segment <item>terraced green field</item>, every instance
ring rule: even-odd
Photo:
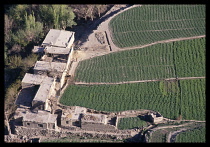
[[[205,120],[206,110],[206,86],[205,79],[201,79],[199,80],[180,80],[181,94],[180,92],[181,98],[181,113],[183,118],[190,120],[195,120],[193,119],[200,120]]]
[[[65,105],[74,106],[81,106],[91,108],[96,110],[116,112],[117,111],[131,110],[142,109],[147,109],[157,111],[161,113],[165,117],[175,119],[182,114],[182,119],[205,120],[205,79],[195,79],[193,80],[186,80],[180,81],[181,89],[173,91],[169,89],[177,89],[169,86],[166,94],[162,92],[160,86],[160,82],[155,82],[139,83],[131,84],[109,85],[99,85],[89,86],[69,85],[60,99],[60,103]],[[175,86],[176,84],[172,84]]]
[[[146,121],[141,120],[139,117],[128,117],[126,118],[120,118],[118,124],[118,129],[132,129],[136,127],[142,127],[142,126],[146,127],[147,125]]]
[[[176,142],[179,143],[205,143],[206,141],[206,129],[205,127],[201,127],[196,129],[195,129],[184,132],[179,134],[176,138]]]
[[[111,20],[109,24],[109,28],[112,35],[112,39],[115,45],[121,48],[127,47],[138,46],[148,44],[153,42],[171,39],[178,38],[197,36],[201,35],[205,35],[205,5],[143,5],[140,7],[136,7],[128,10],[118,15]]]
[[[111,83],[129,81],[152,80],[162,80],[155,82],[111,85],[69,85],[60,99],[61,104],[69,106],[80,106],[102,111],[116,112],[120,111],[142,109],[146,109],[160,112],[165,118],[176,119],[181,118],[184,120],[205,120],[206,98],[205,79],[177,80],[169,81],[163,80],[168,78],[185,77],[205,77],[205,57],[206,53],[205,42],[205,38],[178,41],[169,43],[163,43],[150,46],[143,48],[112,53],[102,56],[95,57],[84,61],[80,61],[75,73],[74,81],[79,82],[102,82]],[[145,5],[130,9],[118,15],[111,20],[109,24],[109,28],[111,32],[113,42],[120,48],[139,46],[159,41],[177,38],[189,37],[205,35],[205,5]],[[193,142],[204,142],[205,127],[179,134],[177,138],[177,142],[187,142],[189,139]],[[146,125],[144,121],[140,121],[136,118],[125,118],[119,120],[118,129],[129,129],[141,125]],[[152,141],[157,142],[164,142],[170,130],[159,130]]]
[[[158,44],[139,49],[123,51],[110,54],[93,58],[88,60],[81,61],[78,66],[76,70],[75,80],[79,82],[113,82],[132,81],[145,80],[162,79],[180,77],[200,77],[205,76],[205,38],[199,38],[201,39],[196,39],[180,41],[169,43]]]

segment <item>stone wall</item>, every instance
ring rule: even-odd
[[[45,123],[39,123],[35,122],[23,121],[23,126],[29,128],[36,128],[47,129],[47,124]]]
[[[33,100],[32,103],[32,109],[36,108],[40,110],[44,110],[45,108],[45,103],[40,101]]]
[[[65,127],[78,126],[79,128],[80,124],[79,121],[77,119],[73,120],[75,119],[70,119],[63,117],[61,117],[61,127]]]
[[[57,138],[57,139],[61,137],[68,137],[70,138],[75,136],[88,137],[92,137],[98,139],[114,139],[112,138],[121,139],[126,139],[132,137],[130,131],[126,130],[121,131],[117,130],[113,131],[113,133],[109,132],[105,132],[104,130],[102,131],[104,132],[83,131],[85,130],[77,129],[62,129],[59,131],[49,130],[45,129],[27,128],[19,126],[17,127],[16,128],[16,135],[25,137],[29,138],[38,137],[38,138],[40,137],[45,138],[49,137]]]
[[[61,87],[63,87],[66,81],[66,76],[68,75],[71,62],[71,61],[73,57],[74,48],[72,46],[70,52],[71,53],[69,53],[67,62],[65,70],[62,75],[61,77],[60,84],[61,82]]]
[[[81,124],[81,128],[85,130],[100,131],[107,130],[105,131],[115,130],[116,129],[115,126],[109,125],[108,124],[106,125],[98,123],[91,123],[87,122],[89,123],[86,122],[82,122]]]

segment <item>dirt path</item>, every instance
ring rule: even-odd
[[[187,131],[188,129],[183,128],[177,131],[171,132],[170,132],[168,136],[167,141],[168,143],[172,143],[175,142],[176,137],[179,133]]]
[[[206,37],[206,35],[202,35],[200,36],[186,37],[182,38],[178,38],[166,40],[159,41],[144,45],[140,46],[133,47],[119,48],[121,50],[126,50],[135,49],[142,48],[150,46],[161,43],[165,43],[177,41],[188,40],[193,39],[202,38]],[[118,49],[117,51],[119,51]]]
[[[134,32],[153,32],[162,31],[160,32],[164,31],[175,30],[185,30],[189,29],[202,28],[206,28],[204,27],[194,27],[192,28],[185,28],[173,29],[169,29],[155,30],[147,30],[135,31],[137,30],[131,31],[120,32],[116,32],[114,33],[121,34]]]
[[[108,83],[104,82],[99,83],[97,82],[92,82],[88,83],[84,82],[75,82],[76,85],[105,85],[109,84],[107,85],[119,84],[134,83],[149,82],[159,81],[166,80],[166,81],[173,80],[180,80],[195,79],[202,79],[206,77],[182,77],[180,78],[172,78],[164,79],[150,80],[146,80],[134,81],[130,81],[120,82],[112,83],[106,82]]]
[[[162,129],[175,128],[182,127],[186,126],[186,127],[196,122],[204,122],[204,123],[207,121],[203,121],[189,120],[181,120],[184,121],[192,121],[184,124],[178,125],[163,126],[161,127],[154,128],[153,131],[158,131],[156,130]],[[174,142],[176,137],[179,133],[184,132],[188,130],[194,129],[194,126],[193,128],[189,127],[191,128],[180,128],[179,130],[171,132],[169,134],[167,137],[167,142],[169,143]]]

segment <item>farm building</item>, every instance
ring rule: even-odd
[[[81,121],[81,128],[87,130],[101,131],[106,130],[114,130],[117,128],[113,125],[107,124],[108,121],[107,121],[108,116],[103,114],[95,114],[89,113],[91,114],[82,114]]]
[[[62,112],[61,121],[61,127],[68,128],[68,127],[72,127],[76,126],[77,127],[81,127],[82,129],[89,130],[101,131],[102,130],[112,130],[116,129],[115,125],[112,125],[108,123],[108,115],[102,114],[87,113],[87,112],[86,108],[81,107],[77,106],[75,106],[74,109],[69,109],[63,110],[66,112]]]
[[[63,127],[67,127],[76,126],[80,127],[81,112],[82,113],[86,113],[86,108],[81,107],[77,107],[76,105],[75,109],[71,110],[71,109],[64,110],[66,111],[62,113],[61,120],[61,126]]]
[[[59,75],[61,76],[64,71],[66,67],[66,63],[51,62],[41,61],[37,61],[34,67],[34,74],[44,75],[48,75],[46,74],[49,73],[49,75],[55,75],[53,74]]]
[[[69,48],[54,47],[52,47],[46,46],[48,47],[45,47],[44,51],[46,52],[44,53],[55,54],[61,54],[66,55],[67,54],[68,55],[69,54],[71,49]]]
[[[50,46],[59,47],[70,48],[72,45],[74,41],[74,32],[61,30],[51,29],[50,30],[44,40],[42,44],[42,46]]]
[[[151,121],[151,122],[156,123],[161,122],[163,120],[163,116],[162,115],[158,113],[154,114],[152,113],[150,113],[148,114]]]
[[[37,113],[30,112],[26,112],[23,116],[22,123],[24,127],[31,128],[48,129],[57,129],[57,115],[53,114],[50,114],[50,112],[40,110],[39,109]]]
[[[53,47],[48,46],[46,47],[42,47],[34,46],[33,52],[36,53],[40,53],[44,52],[46,54],[40,59],[43,61],[52,62],[56,62],[67,63],[68,57],[69,59],[69,55],[73,50],[73,48],[69,48]]]
[[[38,75],[26,73],[22,81],[22,90],[21,90],[15,103],[16,105],[24,107],[29,107],[27,108],[34,107],[38,107],[41,109],[47,109],[46,102],[49,97],[53,95],[55,95],[54,86],[54,80],[53,78],[41,75]]]

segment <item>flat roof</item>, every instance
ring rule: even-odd
[[[49,47],[49,46],[45,48],[45,52],[47,53],[54,54],[69,54],[70,50],[70,48],[66,48],[54,47]]]
[[[50,113],[50,112],[38,110],[38,113],[27,112],[24,116],[23,114],[23,121],[35,122],[46,123],[55,123],[56,119],[57,119],[57,115],[53,114]]]
[[[52,84],[41,84],[33,100],[34,101],[39,101],[46,102],[46,100],[48,97],[50,89]]]
[[[52,84],[53,80],[53,78],[49,77],[46,75],[42,75],[34,74],[26,73],[23,79],[22,78],[22,83],[27,83],[31,84],[38,85],[45,83],[48,84]]]
[[[20,97],[19,97],[17,102],[15,103],[17,104],[21,103],[22,104],[24,99],[25,99],[26,102],[24,103],[29,103],[31,99],[39,101],[45,102],[48,97],[49,93],[49,91],[54,80],[53,78],[49,77],[46,75],[42,75],[32,74],[26,73],[22,81],[22,83],[27,83],[36,85],[40,85],[40,86],[35,95],[36,96],[30,96],[26,98],[26,96],[23,96],[27,94],[30,95],[31,91],[30,88],[26,88],[22,89]],[[21,100],[22,102],[20,102]]]
[[[67,47],[67,46],[71,39],[74,34],[74,32],[62,30],[50,29],[50,30],[46,36],[42,44],[43,45],[56,46],[63,47]]]
[[[50,62],[42,61],[37,61],[34,67],[34,70],[44,70],[48,71],[55,70],[59,72],[63,72],[64,71],[66,67],[66,63],[51,62],[50,64]],[[51,63],[51,67],[50,65]]]

